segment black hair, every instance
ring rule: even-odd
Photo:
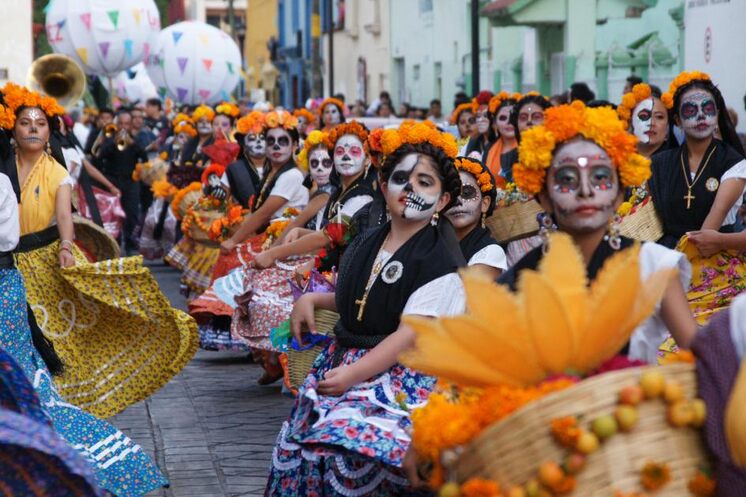
[[[337,99],[345,103],[345,95],[341,93],[336,93],[338,94],[333,95],[333,98]]]
[[[146,105],[156,106],[160,110],[162,110],[162,103],[160,99],[156,98],[150,98],[146,100]]]
[[[661,99],[662,95],[662,92],[660,88],[656,85],[649,85],[651,89],[651,93],[653,97],[660,99]]]
[[[388,91],[381,91],[379,95],[379,99],[381,99],[386,98],[390,100],[390,95]]]
[[[379,170],[379,176],[380,182],[388,182],[389,179],[396,165],[402,161],[405,156],[414,153],[429,156],[435,164],[438,173],[443,184],[443,192],[450,193],[450,202],[444,208],[442,212],[444,212],[454,205],[461,190],[461,181],[458,171],[455,167],[452,159],[445,154],[441,149],[427,142],[415,144],[408,143],[403,145],[390,155],[384,158],[383,162]]]
[[[591,101],[587,103],[587,107],[591,108],[595,108],[608,107],[616,111],[617,107],[617,106],[611,102],[607,100],[600,99],[596,99]]]
[[[531,95],[526,95],[516,102],[511,112],[510,119],[510,123],[514,126],[516,141],[520,144],[520,131],[518,125],[518,117],[521,108],[527,104],[532,103],[540,106],[544,110],[551,107],[551,103],[544,96],[536,94],[529,94]]]
[[[441,105],[441,101],[438,99],[432,99],[430,102],[430,106],[437,104],[437,105]]]
[[[115,114],[114,110],[110,108],[106,107],[99,109],[99,115],[106,113],[111,115],[114,116]]]
[[[131,115],[131,109],[124,107],[123,107],[116,111],[116,113],[115,116],[118,117],[122,115],[127,114]]]
[[[595,99],[595,94],[589,87],[585,82],[574,82],[570,87],[570,100],[580,100],[585,103],[587,103]]]
[[[328,102],[324,108],[326,108],[326,106],[331,105],[337,108],[339,112],[340,118],[340,124],[346,122],[346,120],[344,114],[344,110],[334,103],[332,102]],[[320,116],[320,120],[323,126],[323,112]],[[337,98],[336,96],[332,98]]]
[[[490,128],[493,128],[492,124],[494,123],[497,118],[497,116],[502,109],[509,106],[514,106],[517,104],[517,100],[512,98],[506,98],[500,102],[500,104],[495,111],[494,115],[492,116]],[[495,140],[500,137],[499,132],[493,129],[493,133],[495,134]],[[510,114],[508,118],[510,122]],[[511,112],[512,115],[512,109]]]
[[[718,111],[718,125],[722,139],[726,143],[736,150],[740,155],[745,156],[743,145],[736,132],[735,127],[731,120],[722,94],[715,84],[707,80],[699,80],[695,79],[679,87],[675,92],[673,106],[671,110],[671,116],[678,116],[681,102],[681,98],[688,90],[696,88],[707,91],[713,95]]]
[[[489,192],[481,192],[482,196],[490,199],[490,203],[487,212],[485,213],[487,217],[492,215],[496,206],[496,184],[495,179],[489,169],[485,165],[483,161],[471,158],[461,156],[456,159],[467,159],[471,161],[478,162],[482,169],[482,173],[486,173],[489,174],[491,183],[493,187]],[[467,171],[463,171],[473,176],[475,176],[471,172]]]
[[[633,75],[628,76],[626,79],[627,83],[629,83],[630,87],[632,87],[637,84],[643,83],[643,79],[640,77],[633,74]]]
[[[462,91],[459,92],[454,95],[454,109],[458,107],[460,105],[464,103],[468,103],[470,101],[466,93]]]

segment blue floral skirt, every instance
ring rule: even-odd
[[[265,496],[371,496],[416,495],[415,490],[411,489],[401,467],[403,458],[411,441],[409,412],[425,403],[434,385],[434,378],[422,375],[399,364],[363,383],[357,384],[340,396],[327,396],[317,393],[317,385],[327,372],[337,365],[349,365],[367,354],[368,349],[347,349],[336,353],[338,346],[335,341],[320,354],[299,392],[289,418],[283,425],[273,452],[272,465]]]

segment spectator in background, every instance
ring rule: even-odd
[[[84,151],[86,155],[91,155],[91,150],[94,144],[98,139],[99,143],[103,140],[103,131],[106,126],[114,121],[114,110],[107,108],[100,109],[95,121],[95,125],[91,130],[85,143]],[[94,162],[95,165],[99,165]]]
[[[595,99],[595,94],[589,87],[585,82],[576,82],[571,85],[569,95],[570,102],[575,100],[579,100],[586,104],[591,101]]]
[[[402,102],[399,107],[397,114],[399,116],[403,118],[407,118],[411,109],[411,108],[410,104],[406,102]]]
[[[247,97],[241,97],[238,101],[238,105],[240,114],[238,114],[242,117],[247,114],[251,111],[251,103],[249,98]]]
[[[131,111],[132,132],[131,133],[138,145],[146,152],[150,152],[154,150],[154,143],[156,139],[155,134],[151,131],[150,127],[146,126],[144,111],[144,108],[140,106],[136,106]]]
[[[367,115],[372,116],[378,115],[378,110],[380,105],[384,102],[388,104],[391,109],[393,109],[393,107],[389,93],[387,91],[383,91],[379,94],[379,98],[374,100],[370,105],[367,110]]]
[[[568,95],[565,93],[561,94],[559,94],[555,95],[550,98],[550,102],[553,106],[557,106],[568,103]]]
[[[631,75],[626,78],[626,82],[625,86],[623,90],[623,93],[628,93],[632,91],[632,89],[635,85],[643,82],[642,78],[639,77],[635,75]]]
[[[439,122],[443,120],[441,100],[437,99],[433,99],[430,103],[429,114],[428,112],[427,118],[434,122]]]
[[[459,105],[470,102],[470,100],[468,96],[465,92],[461,91],[455,94],[454,99],[454,104],[453,109],[455,110]]]
[[[366,103],[361,100],[357,100],[351,109],[351,113],[352,117],[365,117],[366,113]]]
[[[343,104],[347,104],[346,103],[345,95],[341,93],[336,93],[338,94],[333,95],[333,98],[340,100]]]
[[[91,133],[91,129],[83,123],[83,116],[81,111],[77,109],[73,109],[69,115],[73,122],[72,130],[74,135],[80,144],[84,144],[87,142],[89,134]]]
[[[156,148],[161,148],[163,145],[170,132],[171,125],[168,119],[164,114],[161,100],[157,98],[149,98],[145,104],[145,124],[152,132],[156,138]]]
[[[393,113],[390,104],[386,102],[381,102],[378,108],[377,116],[380,117],[387,118],[392,117]]]

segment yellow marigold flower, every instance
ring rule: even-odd
[[[629,214],[632,208],[632,204],[630,202],[626,201],[621,204],[617,210],[618,215],[623,217]]]
[[[553,134],[549,132],[542,126],[538,126],[528,130],[521,135],[521,145],[519,148],[519,160],[522,166],[528,169],[541,170],[546,169],[550,165],[554,148],[556,143]]]
[[[515,184],[517,188],[526,193],[534,195],[540,192],[543,188],[546,175],[546,170],[544,169],[538,170],[526,168],[520,164],[516,164],[513,169],[513,175]]]

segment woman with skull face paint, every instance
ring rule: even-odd
[[[654,88],[643,82],[634,86],[631,92],[624,94],[621,102],[617,109],[620,118],[627,123],[629,131],[638,138],[638,152],[649,159],[656,153],[678,146],[672,131],[667,109],[661,100],[661,94],[659,88]]]
[[[694,279],[688,293],[690,306],[699,322],[705,322],[714,312],[729,305],[731,299],[746,289],[746,255],[740,234],[733,234],[734,224],[746,190],[746,167],[742,147],[725,107],[722,95],[707,74],[697,72],[685,73],[675,78],[662,100],[671,109],[677,125],[683,129],[687,139],[682,146],[656,155],[653,159],[653,176],[649,184],[655,206],[664,226],[664,236],[660,242],[687,254],[694,268]],[[714,137],[716,128],[721,132],[722,141]]]
[[[521,190],[535,195],[551,220],[562,231],[570,234],[583,255],[589,280],[593,280],[605,261],[617,250],[626,250],[634,244],[632,240],[621,237],[613,228],[609,230],[610,222],[622,200],[624,187],[638,186],[650,175],[649,160],[636,153],[636,139],[626,132],[624,125],[610,108],[588,108],[581,102],[575,102],[546,110],[545,124],[524,132],[519,148],[520,163],[513,168],[516,184]],[[640,265],[643,279],[662,268],[678,268],[680,277],[670,282],[656,314],[637,328],[624,352],[632,359],[655,363],[658,348],[671,332],[680,345],[687,348],[696,330],[696,325],[687,306],[685,293],[690,277],[690,266],[683,254],[646,241],[640,248]],[[543,246],[530,252],[497,280],[515,289],[521,272],[526,269],[536,269],[544,252]]]
[[[413,330],[400,325],[401,315],[440,316],[458,312],[462,306],[458,297],[463,288],[455,269],[464,262],[447,221],[438,221],[435,216],[449,207],[460,189],[460,180],[452,162],[458,148],[452,136],[441,133],[427,123],[404,123],[400,130],[384,130],[382,141],[385,158],[378,174],[392,221],[364,233],[353,241],[342,260],[335,294],[305,294],[295,305],[290,324],[296,339],[303,344],[301,325],[314,329],[313,312],[316,306],[339,312],[340,318],[335,328],[335,340],[319,356],[299,392],[289,419],[282,427],[273,455],[273,463],[265,495],[417,495],[408,485],[401,468],[402,458],[410,442],[408,410],[425,401],[434,383],[434,378],[426,377],[397,363],[399,354],[413,343]]]
[[[499,177],[502,170],[509,170],[513,164],[509,162],[512,156],[508,153],[516,148],[517,144],[515,136],[515,130],[510,122],[510,115],[513,107],[521,97],[520,93],[509,94],[503,91],[491,98],[489,105],[489,112],[493,117],[492,128],[496,136],[496,140],[490,149],[486,157],[482,160],[486,165],[489,171],[495,178]]]
[[[293,115],[298,119],[298,126],[297,128],[299,133],[300,139],[305,140],[311,131],[315,128],[316,116],[307,109],[305,108],[300,108],[293,111]]]
[[[191,116],[191,121],[194,125],[197,131],[197,135],[186,143],[180,157],[182,166],[194,166],[202,168],[207,160],[207,158],[203,151],[204,147],[214,142],[214,132],[212,122],[215,117],[215,113],[213,109],[206,105],[202,104],[195,109]],[[201,170],[198,174],[201,175]]]
[[[462,187],[456,204],[446,212],[446,216],[453,225],[460,244],[461,250],[468,265],[478,267],[488,276],[495,278],[508,268],[505,253],[484,226],[485,218],[491,216],[495,207],[496,195],[495,186],[493,177],[482,163],[473,159],[460,157],[454,162],[461,179]]]
[[[322,130],[328,132],[335,126],[345,122],[344,111],[344,103],[336,98],[330,97],[323,100],[318,109],[318,110],[322,124]]]
[[[467,144],[471,138],[476,137],[476,122],[471,102],[460,104],[456,107],[451,115],[449,123],[457,126],[459,137],[457,143],[459,147],[459,152],[465,152]]]
[[[463,155],[469,156],[474,152],[480,153],[480,160],[485,160],[491,147],[497,138],[494,130],[492,124],[494,116],[490,109],[489,103],[493,97],[492,93],[488,91],[481,91],[472,101],[472,111],[475,117],[475,136],[469,140]]]
[[[256,195],[260,188],[266,162],[266,145],[263,133],[264,123],[264,114],[257,111],[252,111],[237,121],[235,136],[240,148],[239,156],[237,160],[228,165],[221,181],[223,185],[229,189],[231,195],[244,207],[249,207],[250,199]]]

